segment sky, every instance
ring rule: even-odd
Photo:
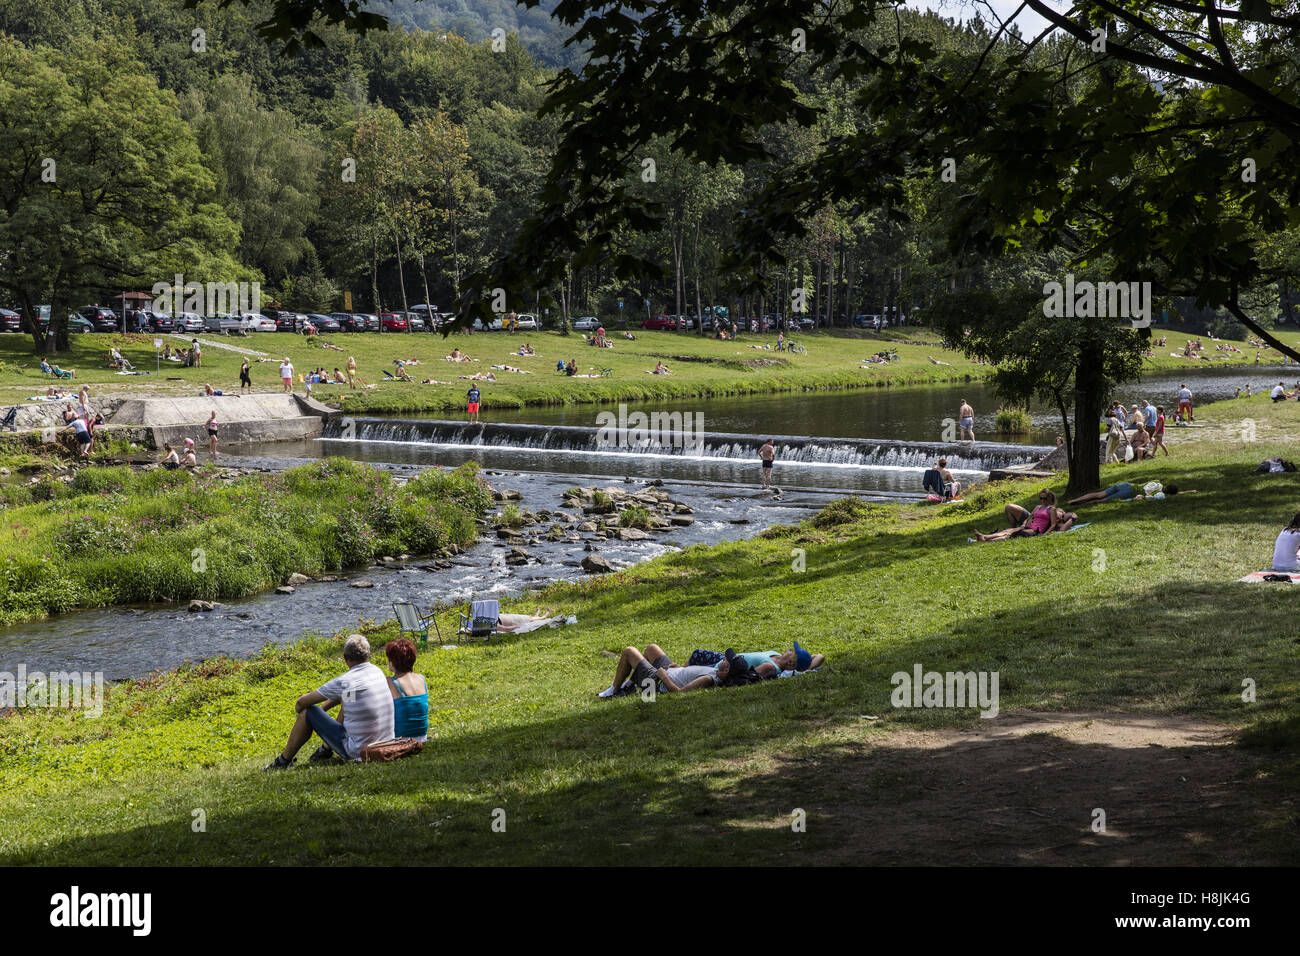
[[[991,24],[990,8],[998,18],[1006,19],[1020,6],[1019,0],[989,0],[979,4],[971,0],[908,0],[907,5],[918,10],[931,9],[943,17],[964,20],[980,15]],[[1027,8],[1015,18],[1022,34],[1028,37],[1035,36],[1048,26],[1047,22]],[[1063,12],[1069,8],[1070,4],[1061,0],[1048,0],[1051,6]]]

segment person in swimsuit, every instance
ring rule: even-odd
[[[161,464],[164,469],[173,470],[180,468],[180,460],[178,454],[171,445],[165,443],[164,448],[167,454]]]
[[[959,440],[966,440],[966,436],[969,435],[969,441],[974,443],[975,439],[973,431],[973,418],[974,412],[972,407],[967,403],[965,399],[962,399],[959,411],[959,419],[960,433]]]
[[[771,477],[775,454],[774,443],[772,439],[768,439],[766,443],[760,447],[758,454],[761,460],[762,478],[762,488],[766,489],[771,487]]]
[[[240,372],[240,393],[242,394],[246,387],[251,394],[252,386],[250,371],[250,366],[247,356],[242,361]]]
[[[1040,504],[1031,512],[1017,504],[1008,504],[1004,512],[1013,527],[990,534],[975,533],[976,540],[982,542],[999,541],[1014,537],[1028,537],[1041,535],[1057,530],[1061,512],[1055,507],[1056,499],[1054,492],[1046,490],[1039,493]]]
[[[350,388],[356,389],[356,378],[357,364],[354,356],[349,355],[346,364],[346,369],[347,381]]]
[[[1158,450],[1163,448],[1167,457],[1170,453],[1164,440],[1165,436],[1165,427],[1166,423],[1164,406],[1160,405],[1156,409],[1157,414],[1152,438],[1151,457],[1155,457]]]
[[[211,458],[217,459],[217,445],[218,425],[216,420],[217,414],[214,409],[211,413],[206,425],[207,434],[209,439],[209,453]]]

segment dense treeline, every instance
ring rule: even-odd
[[[56,7],[0,0],[0,117],[7,134],[0,169],[0,300],[25,311],[52,302],[56,333],[38,347],[57,349],[65,310],[121,288],[148,288],[179,273],[195,281],[260,281],[265,302],[313,312],[342,308],[348,291],[354,309],[402,308],[422,301],[452,309],[465,279],[506,254],[531,213],[560,141],[558,119],[537,114],[554,73],[513,34],[492,37],[498,26],[538,29],[545,11],[496,3],[398,3],[391,29],[358,35],[339,28],[319,28],[326,45],[287,56],[255,33],[266,5],[185,8],[183,0],[71,0]],[[629,319],[648,311],[682,313],[724,303],[746,314],[805,311],[820,324],[845,324],[860,312],[922,314],[944,295],[1014,276],[1028,285],[1061,271],[1053,258],[1031,249],[986,260],[952,253],[946,238],[963,211],[961,190],[928,164],[907,165],[906,187],[884,203],[832,202],[805,218],[806,233],[780,250],[784,262],[761,264],[761,288],[745,290],[723,260],[758,192],[771,184],[771,166],[688,161],[664,139],[625,159],[630,193],[663,216],[653,228],[627,226],[602,237],[605,258],[570,269],[556,289],[510,289],[509,309],[532,310],[545,295],[564,313],[615,315],[623,298]],[[881,121],[854,104],[859,88],[808,59],[794,61],[793,84],[813,119],[805,125],[773,124],[762,135],[785,163],[813,162],[835,142]],[[984,27],[904,12],[906,32],[958,58],[983,49],[992,39]],[[575,46],[561,56],[541,50],[541,60],[574,67]],[[615,266],[641,262],[637,277],[615,278]],[[548,43],[562,44],[564,30],[549,20]],[[1049,40],[1039,54],[1045,61],[1059,53]]]

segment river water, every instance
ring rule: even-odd
[[[552,428],[504,428],[493,446],[455,423],[379,417],[353,420],[351,436],[243,447],[227,463],[279,470],[325,455],[343,455],[409,476],[432,464],[454,466],[470,458],[480,462],[497,488],[518,490],[531,510],[558,510],[563,490],[574,485],[640,484],[662,477],[673,497],[695,508],[696,523],[645,542],[601,541],[595,547],[616,566],[625,566],[674,548],[746,538],[772,523],[793,523],[848,492],[879,500],[917,495],[921,468],[943,450],[945,418],[953,418],[962,398],[976,408],[976,436],[992,437],[993,414],[999,402],[985,384],[969,383],[957,386],[863,390],[849,393],[810,393],[659,403],[641,410],[700,414],[707,434],[730,436],[695,451],[598,448],[585,434],[600,425],[591,406],[486,413],[490,421]],[[514,568],[504,564],[504,547],[486,537],[440,571],[417,559],[403,567],[376,567],[346,576],[373,581],[374,588],[352,588],[347,582],[306,584],[290,596],[266,594],[230,602],[212,613],[190,614],[183,605],[80,611],[41,622],[0,629],[0,671],[101,670],[109,680],[130,677],[219,654],[248,655],[270,642],[290,642],[309,632],[333,633],[365,619],[389,619],[394,601],[409,601],[422,608],[488,594],[521,594],[560,579],[580,578],[584,544],[540,541],[526,546],[538,561]],[[1158,374],[1116,392],[1126,404],[1146,398],[1169,407],[1180,383],[1187,382],[1199,404],[1230,397],[1249,382],[1255,392],[1298,377],[1294,365]],[[955,472],[967,480],[982,476],[992,464],[1035,459],[1042,450],[1007,446],[1051,444],[1059,430],[1054,410],[1035,407],[1032,435],[972,448],[946,445]],[[764,438],[782,436],[774,482],[784,490],[779,500],[759,493],[756,447]]]

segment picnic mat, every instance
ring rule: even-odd
[[[1289,577],[1291,584],[1300,583],[1300,573],[1294,573],[1278,572],[1270,570],[1264,570],[1251,573],[1236,580],[1239,582],[1255,582],[1264,581],[1265,575],[1276,574],[1285,574]],[[1279,582],[1265,582],[1268,583],[1281,583]]]

